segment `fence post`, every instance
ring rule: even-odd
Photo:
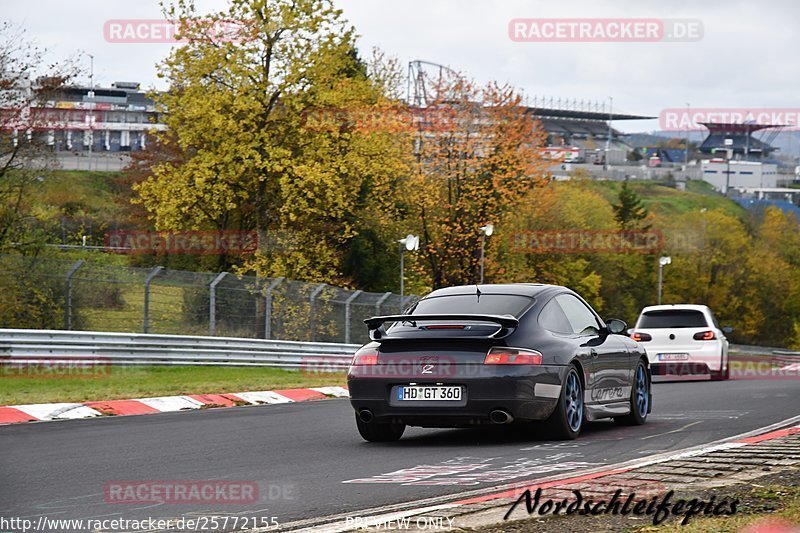
[[[79,260],[73,264],[66,275],[65,282],[65,330],[72,330],[72,279],[77,270],[86,262],[83,260]]]
[[[209,287],[209,294],[210,298],[209,305],[209,332],[210,336],[215,336],[216,320],[216,287],[224,278],[229,273],[225,272],[222,272],[213,280]]]
[[[363,290],[356,290],[345,302],[345,343],[348,344],[350,343],[351,331],[350,325],[351,321],[351,304],[358,296],[362,294]]]
[[[146,335],[149,331],[149,315],[150,293],[150,285],[153,278],[154,278],[164,270],[164,266],[157,266],[146,276],[144,284],[144,308],[143,327],[143,331]]]
[[[390,292],[387,292],[376,302],[375,307],[376,316],[380,316],[381,314],[381,305],[394,293]]]
[[[265,339],[271,339],[272,310],[273,308],[273,291],[286,279],[283,277],[278,277],[268,286],[265,292]]]
[[[315,305],[316,299],[319,294],[328,284],[322,283],[315,288],[310,297],[310,308],[309,323],[311,335],[311,342],[316,342],[315,319]]]

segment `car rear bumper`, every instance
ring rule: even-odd
[[[452,375],[431,377],[419,375],[398,377],[375,375],[376,369],[367,370],[368,367],[352,367],[348,377],[351,404],[357,413],[368,409],[375,422],[399,422],[412,426],[435,427],[455,427],[491,424],[490,413],[496,410],[502,410],[518,421],[546,420],[555,408],[567,367],[546,365],[528,366],[455,365],[450,368]],[[462,400],[453,402],[433,401],[399,401],[394,395],[397,385],[423,385],[462,386]]]
[[[709,342],[707,346],[702,347],[646,346],[646,350],[650,361],[652,375],[682,375],[705,374],[712,372],[719,372],[724,367],[722,358],[723,348],[719,342]],[[686,359],[669,359],[668,354],[686,354]]]

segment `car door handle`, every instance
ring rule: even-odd
[[[590,351],[591,357],[594,358],[598,357],[598,353],[596,349],[592,348]]]

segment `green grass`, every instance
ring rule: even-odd
[[[83,377],[57,377],[5,375],[0,370],[0,405],[12,405],[59,402],[78,402],[115,399],[125,399],[156,396],[272,390],[324,386],[345,386],[346,380],[344,373],[310,373],[262,367],[179,367],[175,366],[129,367],[114,367],[98,368],[98,375]]]
[[[737,217],[744,217],[746,212],[741,206],[716,192],[708,183],[696,180],[688,181],[686,191],[680,191],[667,185],[663,182],[652,180],[632,180],[628,183],[640,195],[645,206],[654,213],[661,215],[676,215],[693,211],[699,212],[703,208],[710,210],[721,209]],[[617,195],[623,183],[608,181],[583,181],[586,185],[602,195],[612,203],[617,203]]]
[[[84,307],[80,309],[83,328],[90,331],[141,331],[144,311],[144,289],[142,285],[123,284],[121,288],[121,298],[124,304],[118,307]],[[184,287],[159,285],[151,289],[150,313],[151,333],[178,333],[188,335],[208,335],[208,323],[203,323],[194,328],[188,327],[183,319],[185,310]]]

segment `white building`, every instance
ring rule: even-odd
[[[778,173],[776,164],[748,161],[717,159],[703,161],[701,165],[701,176],[703,180],[709,183],[718,191],[726,195],[729,188],[773,188],[777,187]]]

